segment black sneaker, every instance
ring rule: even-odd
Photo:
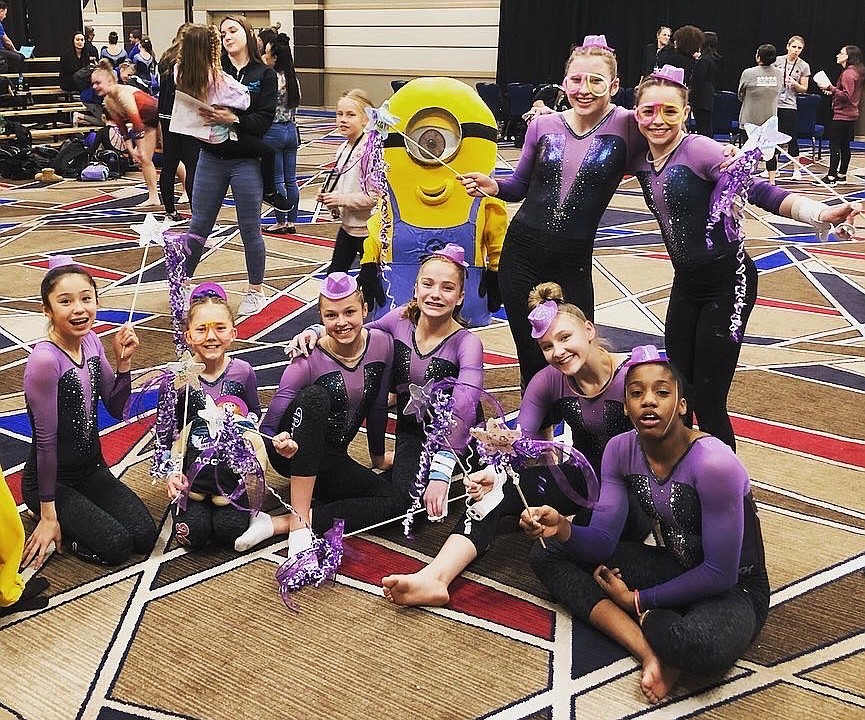
[[[287,198],[275,191],[263,196],[263,201],[275,208],[275,209],[283,211],[289,211],[292,207],[288,202]]]
[[[827,175],[820,178],[819,182],[813,183],[816,185],[822,185],[835,186],[838,180],[836,176]]]
[[[845,175],[839,174],[836,179],[837,183],[844,184],[847,182],[847,178],[845,173]]]

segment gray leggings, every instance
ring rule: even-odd
[[[743,654],[763,625],[768,611],[769,591],[767,576],[763,572],[718,595],[697,601],[686,607],[653,609],[645,618],[642,629],[651,647],[665,663],[698,674],[710,674],[727,669]],[[557,601],[565,605],[576,618],[588,623],[590,613],[596,604],[607,597],[592,577],[593,568],[578,566],[556,541],[548,541],[547,551],[536,544],[529,555],[532,568]],[[673,579],[685,571],[667,550],[634,542],[621,542],[604,564],[620,569],[622,578],[630,588],[648,587]]]

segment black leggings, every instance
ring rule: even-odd
[[[174,517],[174,535],[179,544],[196,549],[203,547],[212,541],[218,546],[233,550],[235,541],[249,526],[249,513],[229,505],[217,506],[211,503],[209,499],[198,501],[189,499],[185,513],[177,511],[176,505],[172,505]]]
[[[55,506],[61,530],[63,547],[86,559],[103,564],[113,565],[125,562],[133,552],[140,554],[149,552],[155,543],[158,532],[152,517],[142,501],[130,488],[116,478],[107,467],[99,467],[89,476],[76,482],[73,487],[58,481],[55,491]],[[25,488],[23,494],[27,506],[38,515],[40,511],[38,491]]]
[[[798,132],[797,110],[792,108],[779,108],[777,112],[778,120],[778,128],[781,133],[789,135],[791,138],[787,145],[787,154],[791,157],[798,157],[800,153],[797,136]],[[776,159],[778,154],[776,150]]]
[[[591,267],[592,243],[555,236],[529,228],[516,220],[509,225],[502,249],[499,267],[499,286],[518,356],[523,387],[527,386],[532,377],[547,365],[536,340],[531,337],[531,327],[528,318],[528,293],[540,282],[554,281],[562,287],[565,300],[579,307],[590,321],[594,314],[594,300]]]
[[[323,387],[314,385],[302,390],[289,406],[280,421],[279,430],[291,432],[300,449],[290,461],[272,450],[272,443],[266,441],[272,466],[283,476],[315,476],[312,524],[316,533],[323,533],[332,527],[335,518],[345,519],[345,532],[352,532],[389,519],[401,519],[407,505],[398,498],[387,475],[376,473],[352,459],[345,448],[334,446],[326,441],[326,434],[330,409],[330,397]]]
[[[828,176],[846,175],[851,157],[851,149],[850,145],[854,137],[854,130],[855,120],[838,120],[832,119],[829,128],[830,163],[828,172]]]
[[[362,254],[365,237],[359,237],[353,236],[340,227],[336,238],[331,263],[327,270],[327,274],[338,272],[347,272],[352,266],[357,256]]]
[[[664,663],[699,674],[710,674],[727,669],[742,655],[762,627],[767,615],[769,602],[769,589],[766,574],[762,573],[718,595],[699,600],[685,607],[652,609],[646,616],[642,626],[643,633],[652,648]],[[593,567],[579,567],[556,540],[548,540],[547,551],[537,544],[529,554],[532,568],[557,601],[564,605],[578,619],[588,624],[593,607],[608,597],[592,577]],[[631,588],[651,587],[677,577],[685,571],[665,549],[634,542],[621,542],[604,564],[619,568],[623,581]]]
[[[694,109],[692,110],[695,120],[695,132],[706,137],[714,138],[713,119],[713,109]]]
[[[160,118],[162,133],[162,165],[159,178],[159,187],[165,212],[172,215],[176,210],[174,193],[175,179],[179,163],[183,162],[186,172],[186,177],[184,187],[191,204],[195,173],[200,147],[199,142],[193,138],[169,131],[170,119]]]
[[[674,277],[665,324],[665,340],[668,357],[683,377],[688,408],[687,422],[692,424],[694,412],[701,430],[716,436],[735,450],[735,438],[727,410],[727,398],[742,344],[731,339],[730,323],[735,297],[736,259],[735,254],[697,268],[677,270]],[[751,258],[745,255],[746,286],[745,301],[741,316],[743,334],[757,295],[757,270]]]
[[[777,171],[777,151],[770,159],[765,161],[765,166],[767,171]],[[740,124],[740,146],[745,143],[748,139],[747,133],[744,129],[744,126]]]
[[[512,482],[508,479],[503,486],[504,498],[497,506],[493,508],[480,520],[471,519],[465,510],[450,534],[466,536],[473,544],[479,557],[488,550],[492,543],[502,517],[509,516],[519,516],[525,508]],[[520,470],[520,486],[530,507],[549,505],[555,508],[563,515],[575,515],[574,522],[581,525],[589,524],[592,511],[576,504],[564,495],[548,469],[539,467],[531,467]],[[568,481],[582,496],[585,492],[585,482],[580,471],[570,466],[560,466]]]

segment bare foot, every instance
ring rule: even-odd
[[[657,704],[667,697],[681,674],[680,670],[662,662],[655,654],[642,662],[642,675],[640,683],[642,692],[652,704]]]
[[[382,580],[382,586],[384,597],[394,604],[410,606],[445,606],[449,600],[449,594],[446,585],[441,581],[431,578],[425,577],[422,570],[417,573],[406,575],[398,574],[386,576]]]
[[[134,205],[134,209],[141,209],[161,207],[161,204],[158,198],[156,199],[149,199],[135,206]]]

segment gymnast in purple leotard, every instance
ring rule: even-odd
[[[684,377],[689,417],[695,413],[700,427],[735,448],[735,439],[726,404],[747,321],[757,298],[757,270],[752,260],[740,245],[738,236],[727,237],[730,225],[721,220],[709,226],[710,212],[731,180],[731,173],[719,170],[725,154],[723,146],[700,135],[686,135],[682,123],[688,115],[687,90],[681,83],[682,69],[666,66],[643,81],[636,91],[636,116],[640,131],[650,143],[647,156],[638,156],[631,166],[642,186],[647,205],[656,217],[675,272],[665,324],[665,345],[670,360]],[[843,204],[830,207],[755,178],[748,192],[748,200],[770,212],[813,224],[822,232],[847,218],[851,206]]]
[[[759,523],[747,472],[730,448],[716,438],[686,427],[681,419],[686,410],[680,379],[670,365],[659,358],[654,347],[648,346],[633,351],[625,381],[625,408],[636,429],[612,438],[604,451],[600,497],[588,525],[575,525],[549,506],[526,510],[520,523],[531,537],[546,536],[549,548],[533,547],[531,566],[556,599],[580,620],[591,624],[627,648],[643,665],[641,688],[652,703],[667,695],[683,667],[700,674],[725,670],[744,652],[764,623],[768,610],[769,592]],[[656,522],[656,546],[619,540],[632,496]]]
[[[111,473],[102,454],[97,418],[98,402],[101,398],[110,414],[121,420],[131,390],[130,359],[139,342],[131,326],[123,325],[111,338],[117,362],[117,375],[110,367],[100,340],[92,330],[97,308],[97,293],[94,278],[69,258],[54,258],[41,286],[43,309],[50,322],[48,340],[36,343],[26,365],[24,380],[24,391],[33,439],[30,455],[24,467],[22,489],[25,502],[40,520],[25,546],[24,565],[34,559],[41,565],[52,540],[60,551],[66,548],[86,559],[103,564],[123,563],[131,554],[150,551],[158,533],[154,521],[138,496]]]

